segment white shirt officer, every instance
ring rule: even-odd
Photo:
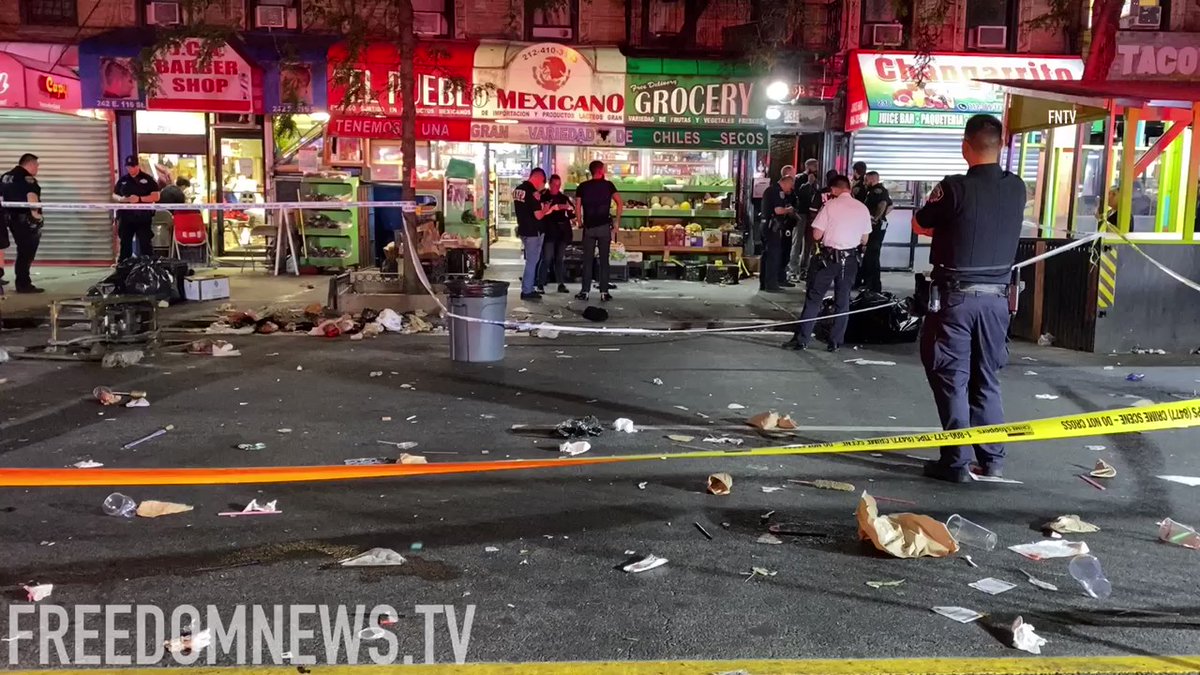
[[[852,249],[862,244],[865,236],[869,235],[872,229],[870,212],[864,204],[854,198],[850,190],[845,190],[827,202],[816,216],[812,224],[814,231],[814,238],[821,242],[823,246],[836,250],[845,250]]]

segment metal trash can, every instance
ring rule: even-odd
[[[446,284],[449,295],[449,308],[452,314],[495,322],[505,321],[508,282],[485,280],[453,280]],[[449,326],[451,359],[456,361],[467,362],[491,362],[503,360],[505,335],[502,323],[482,323],[450,317]]]

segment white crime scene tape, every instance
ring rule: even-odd
[[[210,210],[227,211],[262,210],[320,210],[375,207],[384,208],[398,208],[408,211],[414,211],[417,206],[416,202],[408,200],[378,201],[348,201],[331,200],[321,201],[250,203],[211,203],[189,204],[137,203],[82,203],[34,202],[0,202],[0,207],[16,209],[36,209],[46,212],[115,211],[206,211]]]

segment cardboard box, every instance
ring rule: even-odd
[[[230,298],[230,291],[229,280],[227,276],[214,275],[202,277],[189,277],[184,280],[184,292],[187,300],[198,301],[204,301]]]
[[[629,230],[623,229],[618,231],[618,242],[627,246],[641,246],[641,233],[636,230]]]
[[[664,247],[666,244],[666,235],[665,231],[660,230],[656,231],[640,231],[641,241],[641,246],[652,247]]]
[[[723,237],[720,229],[705,229],[702,233],[705,247],[714,248],[718,248],[723,246]]]
[[[642,263],[644,259],[644,253],[640,251],[635,252],[626,252],[626,260],[630,263]]]

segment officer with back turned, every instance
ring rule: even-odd
[[[913,216],[913,232],[932,237],[930,260],[933,266],[928,306],[921,334],[921,357],[943,426],[946,430],[1001,424],[1004,420],[998,371],[1006,364],[1008,355],[1006,340],[1010,317],[1008,295],[1026,201],[1026,187],[1021,178],[1000,168],[998,161],[1004,143],[1002,122],[990,115],[974,115],[966,124],[961,151],[969,166],[967,173],[945,177],[932,191],[925,205]],[[925,476],[953,482],[969,481],[970,447],[943,447],[940,459],[926,464]],[[1001,477],[1006,453],[1002,444],[974,445],[974,457],[985,475]]]
[[[0,208],[0,251],[9,245],[8,231],[12,232],[12,239],[17,248],[15,267],[15,288],[18,293],[40,293],[44,290],[33,285],[31,279],[31,266],[39,246],[42,226],[42,215],[40,209],[20,208]],[[35,155],[27,153],[20,157],[17,166],[0,176],[0,200],[7,202],[40,202],[41,188],[36,178],[39,162]],[[4,272],[0,267],[0,278]]]

